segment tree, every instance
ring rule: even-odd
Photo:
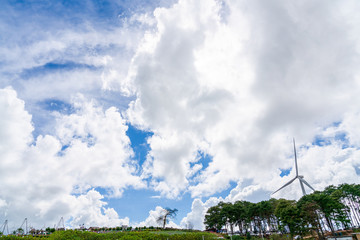
[[[221,209],[221,215],[226,225],[227,223],[230,227],[231,234],[233,234],[234,223],[235,225],[236,223],[236,214],[234,206],[232,203],[222,203],[221,201],[220,205]]]
[[[333,186],[329,186],[322,191],[316,191],[310,194],[304,196],[298,201],[293,201],[282,199],[272,199],[255,203],[244,201],[238,201],[233,204],[221,202],[217,205],[209,208],[205,216],[205,224],[207,229],[214,228],[218,230],[225,226],[230,227],[231,231],[234,225],[238,226],[241,233],[246,234],[248,231],[261,234],[268,230],[272,232],[282,231],[283,233],[290,232],[292,236],[299,234],[302,235],[315,231],[320,239],[324,239],[324,231],[331,230],[333,234],[339,229],[347,228],[356,226],[360,224],[360,185],[352,184],[342,184],[337,187]]]
[[[314,230],[317,234],[319,239],[325,239],[324,237],[324,233],[323,228],[321,224],[321,217],[320,210],[321,212],[319,205],[315,202],[313,198],[314,194],[309,194],[311,195],[305,195],[297,202],[297,206],[299,209],[302,217],[305,223],[310,231]]]
[[[350,184],[341,184],[338,188],[342,193],[341,199],[344,204],[346,204],[349,210],[348,215],[349,220],[353,227],[355,226],[359,226],[360,224],[359,208],[358,208],[360,201],[360,185]]]
[[[24,235],[24,230],[22,228],[18,228],[17,231],[17,233],[22,235],[23,233]]]
[[[275,210],[279,202],[279,200],[272,198],[267,202],[269,202],[271,211],[270,209],[268,215],[268,223],[270,232],[277,232],[278,230],[279,221],[277,217],[275,215]]]
[[[163,228],[164,230],[167,222],[168,224],[169,218],[175,218],[178,210],[176,208],[172,209],[168,208],[164,208],[160,216],[158,217],[157,221],[158,223],[162,223],[163,224]]]
[[[55,232],[55,228],[53,228],[47,227],[45,230],[47,234],[50,234]]]
[[[215,228],[216,230],[220,231],[221,229],[225,224],[224,218],[222,217],[222,213],[221,209],[218,205],[209,208],[205,216],[205,220],[204,223],[207,229]]]
[[[296,201],[290,200],[280,199],[275,211],[275,215],[280,219],[280,226],[284,231],[286,226],[287,226],[293,239],[294,235],[298,234],[302,235],[304,228],[304,223],[302,217],[301,219],[300,211],[297,207],[296,205]]]

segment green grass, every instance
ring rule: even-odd
[[[165,234],[169,235],[180,234],[186,234],[190,232],[180,231],[154,231],[150,233],[157,234],[163,234],[167,235]]]
[[[72,230],[68,230],[66,231],[59,231],[45,237],[43,236],[5,236],[1,237],[1,240],[30,239],[37,239],[60,240],[66,239],[77,240],[202,240],[204,235],[204,240],[211,240],[217,237],[213,234],[205,232],[199,232],[177,231],[173,230],[169,231],[152,231],[130,232],[120,232],[98,233],[91,232]]]

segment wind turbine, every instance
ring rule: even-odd
[[[271,194],[272,195],[289,185],[297,179],[299,179],[299,180],[303,195],[306,195],[305,188],[304,189],[304,184],[308,186],[308,187],[314,191],[315,191],[313,187],[311,187],[309,183],[305,181],[304,176],[298,174],[297,157],[295,143],[295,139],[293,139],[294,148],[295,162],[296,172],[296,176],[291,180],[283,186]]]

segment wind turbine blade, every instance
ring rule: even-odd
[[[311,187],[309,183],[304,180],[306,179],[300,179],[301,181],[314,191],[316,190],[312,187]]]
[[[272,195],[284,188],[292,183],[297,177],[294,178],[280,188],[271,194]]]
[[[295,140],[293,137],[294,151],[295,160],[296,174],[296,178],[298,176],[298,172],[297,157],[295,144]]]
[[[306,192],[301,178],[299,178],[299,180],[303,194],[304,195],[306,195]]]

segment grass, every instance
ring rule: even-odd
[[[174,231],[160,231],[122,232],[98,233],[84,231],[70,230],[64,231],[58,231],[48,236],[5,236],[1,237],[1,240],[10,240],[21,239],[25,240],[30,239],[39,239],[60,240],[64,239],[79,240],[204,240],[210,240],[218,238],[213,234],[205,232]]]
[[[190,232],[180,231],[154,231],[150,233],[157,234],[166,234],[170,235],[179,234],[186,234]]]

